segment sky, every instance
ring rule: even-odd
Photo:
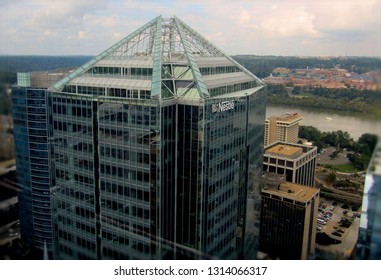
[[[0,54],[15,55],[96,55],[117,42],[157,16],[170,17],[175,15],[201,34],[226,53],[230,55],[246,54],[292,56],[366,56],[381,57],[381,0],[321,0],[317,1],[305,0],[174,0],[155,1],[151,0],[112,0],[108,1],[82,0],[0,0]]]

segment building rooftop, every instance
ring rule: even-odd
[[[69,72],[68,70],[60,71],[54,70],[56,71],[41,71],[25,72],[21,72],[17,73],[17,85],[21,87],[47,88],[48,88],[66,76]]]
[[[269,148],[265,150],[265,153],[277,154],[280,155],[294,158],[299,156],[302,155],[303,151],[304,150],[300,147],[293,146],[289,145],[281,144],[277,144],[277,145],[269,147]]]
[[[305,186],[288,182],[284,182],[279,185],[278,188],[279,189],[267,188],[266,187],[261,191],[271,194],[279,196],[293,200],[305,203],[309,201],[319,193],[319,189]]]
[[[298,121],[304,118],[298,113],[296,112],[292,113],[288,113],[278,116],[271,116],[266,119],[274,119],[278,121],[287,122],[293,122]]]
[[[176,98],[199,101],[210,98],[225,97],[234,93],[239,96],[246,96],[248,92],[253,93],[259,87],[264,86],[264,82],[223,52],[212,43],[175,16],[171,18],[163,18],[159,16],[141,27],[83,65],[52,86],[51,92],[66,92],[81,94],[77,89],[74,91],[75,86],[93,87],[130,90],[147,90],[144,99]],[[106,89],[105,97],[109,97]],[[139,97],[129,97],[125,98],[141,98]]]

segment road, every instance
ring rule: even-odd
[[[322,180],[315,177],[316,182],[320,183],[323,187],[324,188],[331,191],[333,193],[339,198],[342,198],[347,200],[351,202],[358,203],[362,204],[362,197],[358,195],[352,194],[345,191],[339,190],[329,185],[328,185]],[[321,190],[324,191],[324,189]]]

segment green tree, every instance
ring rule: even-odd
[[[316,127],[310,126],[300,126],[299,129],[299,138],[303,138],[309,140],[309,141],[318,142],[321,140],[322,136],[322,132],[318,129]]]
[[[292,89],[292,94],[297,95],[299,95],[301,92],[301,87],[299,86],[295,86],[293,90]]]
[[[283,96],[287,96],[287,91],[285,87],[286,86],[280,85],[275,85],[269,84],[268,86],[267,84],[267,89],[268,93],[272,95]]]
[[[367,167],[370,161],[370,155],[364,154],[348,154],[348,158],[351,163],[355,169],[356,168],[358,170],[365,170]]]
[[[335,151],[334,150],[330,156],[331,159],[333,159],[337,157],[340,151],[341,150],[337,149]]]
[[[339,130],[338,132],[337,130],[337,145],[341,147],[342,148],[348,148],[353,140],[350,136],[350,134],[346,131]]]
[[[313,141],[313,145],[317,147],[317,151],[320,153],[326,145],[325,144],[323,141]]]
[[[332,131],[330,132],[323,132],[322,136],[322,140],[327,144],[333,146],[337,146],[338,140],[338,136],[336,132]]]
[[[334,183],[337,177],[335,173],[331,173],[327,175],[326,182],[330,184]]]
[[[376,145],[378,137],[374,134],[366,133],[361,135],[357,143],[358,143],[358,145],[359,153],[363,153],[369,155],[371,155]]]

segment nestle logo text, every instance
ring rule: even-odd
[[[212,113],[217,113],[226,111],[234,109],[234,101],[224,101],[226,102],[221,102],[216,104],[212,104]]]

